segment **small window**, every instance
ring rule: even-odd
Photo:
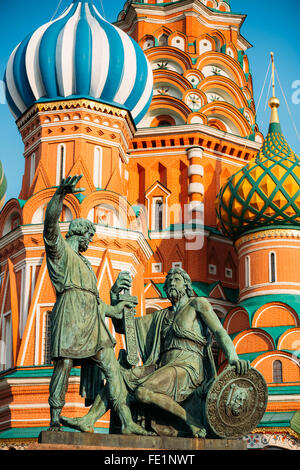
[[[173,262],[172,264],[172,268],[182,268],[182,262]]]
[[[279,360],[277,360],[273,362],[273,383],[281,383],[283,382],[282,371],[282,362]]]
[[[225,277],[229,279],[232,279],[233,275],[233,272],[231,268],[225,268]]]
[[[245,261],[245,287],[250,287],[251,278],[250,277],[250,256],[246,256]]]
[[[31,186],[35,173],[36,167],[36,155],[37,154],[33,153],[30,158],[30,179],[29,186]]]
[[[217,271],[216,265],[212,264],[209,264],[209,274],[214,275],[216,275]]]
[[[276,254],[273,252],[272,251],[269,255],[269,282],[271,283],[275,283],[276,281]]]
[[[165,34],[162,34],[159,38],[159,46],[167,46],[168,44],[168,35],[164,33]]]
[[[58,147],[57,154],[57,162],[56,181],[56,185],[58,186],[61,182],[64,177],[65,179],[65,156],[66,158],[65,152],[66,152],[64,144],[60,144]]]
[[[152,263],[152,273],[158,273],[162,272],[162,263]]]
[[[158,198],[153,198],[153,217],[154,225],[153,229],[157,231],[161,231],[163,228],[163,198],[161,197],[156,197]]]

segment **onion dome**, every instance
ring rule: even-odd
[[[236,239],[244,233],[254,229],[273,225],[282,226],[300,226],[300,159],[291,149],[282,133],[278,115],[279,100],[273,96],[269,101],[269,105],[272,109],[269,130],[263,145],[256,157],[246,166],[231,177],[222,188],[217,198],[216,204],[217,218],[219,228],[223,233],[231,238]]]
[[[7,185],[7,181],[1,161],[0,162],[0,209],[3,207],[6,195]]]
[[[140,46],[127,34],[104,19],[93,4],[92,0],[74,0],[60,17],[43,25],[29,35],[15,48],[9,59],[4,78],[7,102],[16,120],[35,103],[43,101],[55,101],[65,99],[87,98],[129,110],[136,124],[142,119],[151,103],[153,88],[153,73],[150,65]]]

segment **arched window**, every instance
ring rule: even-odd
[[[250,287],[251,279],[251,273],[250,268],[251,270],[250,263],[250,256],[246,256],[245,261],[245,287]]]
[[[57,159],[56,178],[56,185],[60,185],[61,181],[65,176],[65,167],[66,153],[66,149],[65,144],[60,144],[59,146],[58,144],[57,155]]]
[[[282,371],[282,362],[279,360],[277,360],[273,362],[273,383],[281,383],[283,382]]]
[[[36,155],[37,154],[33,153],[30,158],[30,177],[29,186],[31,186],[35,173],[36,167]]]
[[[163,33],[159,38],[159,46],[167,46],[168,44],[168,35],[165,33]]]
[[[102,184],[102,148],[98,146],[96,146],[94,152],[94,184],[96,188],[101,188]]]
[[[269,282],[271,283],[275,283],[277,279],[276,272],[276,254],[273,252],[272,251],[269,255]]]

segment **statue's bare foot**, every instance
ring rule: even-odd
[[[133,422],[132,423],[122,428],[122,434],[128,434],[126,435],[132,434],[149,436],[150,435],[155,435],[153,434],[155,433],[146,431],[143,427]]]
[[[71,418],[60,416],[60,421],[63,425],[82,432],[86,432],[93,433],[94,429],[93,425],[88,424],[84,419],[84,417],[82,418]]]
[[[206,428],[193,425],[190,425],[191,430],[193,434],[193,437],[198,438],[205,438],[207,434]]]

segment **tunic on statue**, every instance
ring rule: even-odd
[[[157,376],[163,374],[166,380],[159,380],[160,388],[159,392],[169,396],[179,403],[183,401],[202,383],[204,378],[203,363],[204,349],[207,343],[206,339],[202,332],[203,328],[199,320],[199,332],[182,329],[178,323],[180,312],[175,315],[171,307],[137,319],[136,318],[135,323],[140,352],[144,365],[124,372],[124,379],[129,389],[133,390],[140,385],[148,386],[151,390],[155,385]]]
[[[73,250],[59,232],[53,240],[49,240],[44,236],[47,264],[49,275],[56,292],[56,301],[51,316],[51,359],[62,357],[77,359],[82,359],[92,357],[103,347],[114,347],[116,342],[105,323],[105,305],[99,297],[96,281],[96,277],[88,260]]]

